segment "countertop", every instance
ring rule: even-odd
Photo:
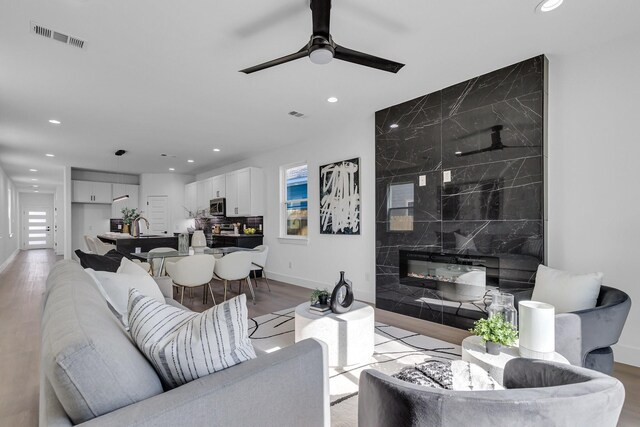
[[[96,237],[101,237],[105,239],[114,240],[123,240],[128,239],[132,240],[141,239],[164,238],[168,238],[173,237],[167,234],[161,234],[157,235],[153,234],[144,235],[144,234],[136,238],[135,238],[129,234],[121,233],[109,232],[111,233],[106,233],[100,234]]]

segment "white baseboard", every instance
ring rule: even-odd
[[[293,285],[311,289],[315,289],[317,288],[322,289],[326,288],[331,292],[335,285],[335,283],[326,283],[288,275],[281,274],[269,271],[266,272],[268,278]],[[371,303],[375,303],[375,295],[370,292],[364,292],[360,291],[356,288],[353,289],[355,299]]]
[[[15,249],[13,253],[0,265],[0,272],[2,272],[13,260],[18,253],[19,253],[20,249]]]
[[[634,366],[640,367],[640,348],[619,344],[615,344],[613,348],[615,360],[617,362]]]

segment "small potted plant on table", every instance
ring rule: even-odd
[[[327,289],[321,290],[317,288],[312,292],[310,299],[311,305],[316,305],[314,304],[323,305],[327,305],[328,301],[329,293]]]
[[[507,322],[502,314],[497,314],[487,319],[480,319],[475,322],[473,328],[469,330],[472,334],[479,336],[485,344],[487,352],[492,355],[498,355],[504,346],[510,346],[514,344],[518,337],[518,332],[512,323]]]

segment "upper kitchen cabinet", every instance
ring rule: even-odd
[[[198,182],[193,182],[185,185],[184,197],[185,195],[184,203],[184,207],[195,216],[197,209],[197,190]],[[189,215],[186,213],[187,217]]]
[[[111,218],[122,218],[122,209],[126,207],[130,209],[139,209],[139,185],[127,184],[113,184],[112,185],[112,197],[114,198],[126,195],[130,198],[120,201],[112,202],[112,207]]]
[[[72,180],[72,202],[77,203],[91,203],[112,204],[112,183],[86,181]]]
[[[249,216],[262,216],[264,211],[263,172],[260,168],[250,167],[226,174],[226,217]]]
[[[212,178],[212,198],[224,198],[226,193],[226,175],[220,175]]]
[[[197,181],[197,185],[196,188],[197,192],[196,203],[196,210],[208,210],[210,205],[210,201],[213,197],[212,198],[213,188],[213,178],[209,178],[202,181]]]

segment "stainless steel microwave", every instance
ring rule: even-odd
[[[226,212],[225,213],[226,205],[225,198],[216,198],[211,200],[210,201],[210,215],[215,216],[224,216]]]

